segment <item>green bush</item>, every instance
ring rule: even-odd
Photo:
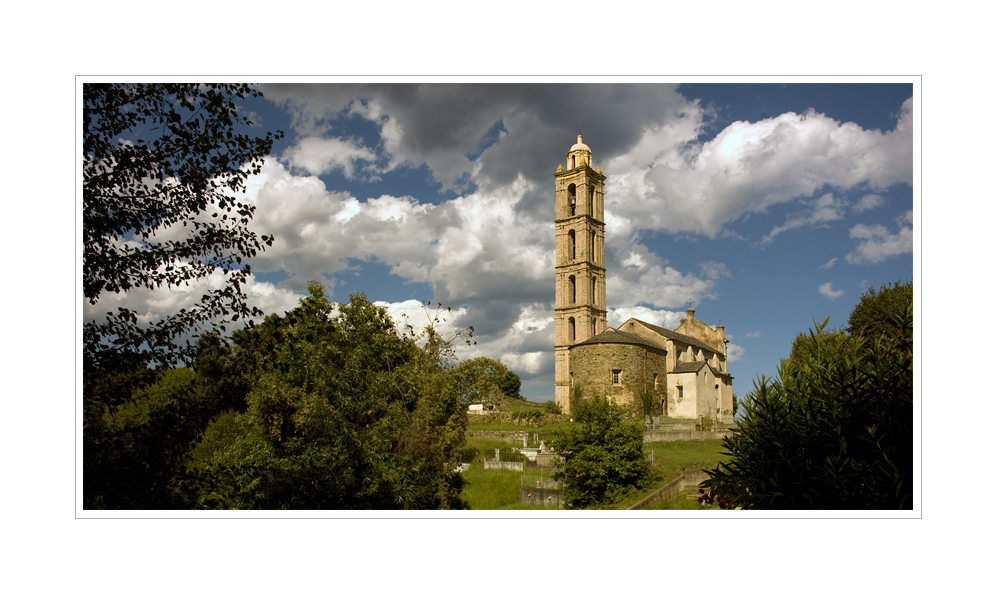
[[[542,411],[546,414],[562,414],[562,411],[559,405],[554,401],[545,401],[543,405]]]
[[[555,435],[550,445],[564,458],[554,478],[565,483],[564,499],[566,507],[581,508],[619,500],[648,485],[651,474],[643,446],[643,430],[639,425],[624,422],[625,411],[600,397],[587,399],[576,397],[571,406],[576,423]]]
[[[731,461],[720,463],[705,484],[730,497],[731,505],[751,509],[913,509],[913,307],[911,286],[898,284],[876,291],[870,290],[856,309],[849,331],[826,329],[827,321],[795,340],[790,358],[782,362],[776,379],[761,377],[743,402],[744,416],[735,435],[723,440]],[[874,322],[862,321],[872,316]]]

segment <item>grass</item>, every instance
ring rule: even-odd
[[[705,468],[715,468],[719,462],[728,458],[719,452],[724,451],[722,440],[682,440],[667,442],[649,442],[644,444],[645,452],[653,452],[654,460],[654,468],[662,473],[663,484],[671,481],[680,476],[682,468],[692,467]]]
[[[499,440],[467,437],[467,448],[474,451],[471,468],[463,473],[466,483],[462,494],[473,510],[539,510],[544,509],[519,502],[519,489],[522,473],[513,471],[484,470],[483,459],[494,456],[494,448],[509,448],[510,443]],[[653,468],[658,478],[652,486],[621,501],[600,508],[603,509],[626,509],[651,493],[679,476],[683,468],[695,467],[704,468],[715,468],[718,462],[726,458],[723,454],[722,440],[688,440],[690,441],[652,442],[643,444],[646,452],[653,452],[654,459]],[[681,495],[672,499],[659,501],[649,509],[680,509],[699,510],[705,508],[693,499]],[[529,428],[542,434],[551,427]],[[470,426],[470,430],[478,430],[478,426]]]
[[[500,470],[484,470],[483,459],[493,457],[495,448],[507,448],[514,444],[499,440],[467,437],[466,451],[475,451],[470,463],[472,467],[462,473],[465,480],[462,496],[473,510],[538,510],[543,509],[519,502],[519,488],[523,473],[514,471]]]
[[[548,440],[558,431],[560,427],[567,425],[566,423],[536,427],[524,424],[518,424],[508,421],[492,420],[481,422],[474,422],[468,425],[468,431],[518,431],[539,434],[541,440]]]

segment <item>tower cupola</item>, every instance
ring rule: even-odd
[[[570,170],[585,165],[591,167],[592,161],[592,154],[591,150],[582,140],[580,133],[577,137],[577,142],[569,150],[567,154],[567,169]]]

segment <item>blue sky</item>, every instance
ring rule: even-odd
[[[357,291],[416,321],[424,319],[419,301],[441,302],[455,311],[443,330],[474,326],[478,346],[459,349],[461,358],[488,356],[501,360],[523,378],[523,393],[533,401],[553,399],[554,199],[553,174],[580,131],[606,175],[607,298],[614,327],[632,315],[674,329],[692,300],[700,320],[726,326],[735,394],[743,397],[758,374],[773,375],[796,335],[829,316],[831,326],[843,325],[865,289],[914,277],[915,220],[921,212],[915,197],[915,127],[920,123],[914,79],[895,78],[886,83],[753,84],[262,84],[264,98],[246,106],[262,129],[285,131],[260,175],[251,181],[246,198],[257,205],[254,228],[277,237],[274,246],[250,262],[257,277],[249,287],[251,300],[269,313],[293,308],[310,278],[322,281],[336,302]],[[153,319],[196,298],[196,289],[188,293],[140,292],[85,306],[87,318],[125,302]]]

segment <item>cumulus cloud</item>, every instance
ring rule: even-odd
[[[153,324],[183,309],[191,309],[200,303],[201,297],[210,291],[221,289],[226,285],[227,278],[221,270],[215,270],[211,275],[192,281],[187,285],[172,287],[163,286],[153,289],[133,289],[124,293],[103,293],[96,304],[84,303],[84,321],[103,320],[107,313],[116,311],[120,307],[134,311],[140,324]],[[242,288],[249,306],[258,308],[267,314],[285,312],[297,306],[300,296],[289,290],[277,288],[272,283],[260,282],[251,274]]]
[[[852,207],[858,212],[864,212],[882,205],[885,201],[883,197],[877,194],[866,194]]]
[[[743,358],[746,351],[743,347],[733,343],[727,343],[727,357],[728,363],[737,361]]]
[[[750,338],[755,338],[760,336],[761,332],[758,330],[745,334],[745,337]]]
[[[354,178],[358,162],[373,162],[376,158],[375,153],[355,140],[350,139],[306,137],[299,140],[296,145],[287,149],[283,154],[283,158],[294,167],[302,169],[313,175],[321,175],[337,169],[341,170],[346,178]]]
[[[913,246],[912,211],[907,211],[897,218],[898,231],[895,235],[882,225],[872,225],[858,224],[851,228],[850,233],[851,237],[860,241],[855,250],[846,255],[846,260],[852,264],[874,264],[895,256],[913,252]]]
[[[747,214],[761,212],[774,205],[811,195],[824,186],[848,188],[864,185],[874,189],[885,189],[897,183],[912,184],[913,168],[912,100],[908,99],[901,108],[896,127],[893,131],[865,130],[853,123],[842,123],[813,111],[802,114],[789,113],[755,122],[734,122],[709,141],[700,144],[691,132],[679,149],[649,157],[629,153],[612,159],[605,169],[612,176],[611,191],[607,188],[607,208],[617,215],[630,218],[640,227],[674,232],[689,231],[716,237],[726,224]]]
[[[700,263],[701,272],[703,276],[710,280],[717,280],[722,277],[730,277],[730,274],[724,263],[712,261],[709,261]]]
[[[611,307],[607,313],[607,324],[611,327],[618,327],[628,319],[633,318],[667,329],[675,329],[686,316],[686,314],[667,310],[653,309],[645,306]]]
[[[674,152],[670,147],[696,137],[703,110],[679,94],[673,85],[645,84],[621,85],[561,84],[365,84],[354,85],[268,84],[261,86],[266,97],[290,110],[293,128],[302,137],[327,135],[337,122],[356,116],[375,124],[381,136],[378,167],[385,171],[404,165],[416,167],[426,165],[445,189],[459,189],[459,181],[470,175],[481,189],[490,190],[521,178],[547,189],[552,174],[560,159],[551,156],[565,154],[565,139],[571,139],[580,119],[585,121],[585,135],[597,139],[602,158],[610,158],[636,146],[636,155],[642,158],[659,158],[663,152]],[[531,192],[521,209],[548,208],[541,193]],[[628,105],[616,118],[604,118],[606,105]],[[501,131],[495,138],[488,135],[498,127]],[[650,126],[654,133],[644,133]]]
[[[843,201],[834,197],[832,193],[826,193],[812,203],[804,210],[789,215],[783,225],[773,228],[771,232],[760,240],[762,244],[772,243],[777,235],[785,231],[799,228],[825,225],[829,222],[838,220],[842,218],[845,205]]]
[[[821,285],[818,290],[820,294],[833,300],[841,297],[845,291],[833,289],[832,282],[828,282]]]
[[[832,257],[828,262],[818,268],[824,269],[828,269],[832,268],[837,261],[839,259],[836,257]]]

